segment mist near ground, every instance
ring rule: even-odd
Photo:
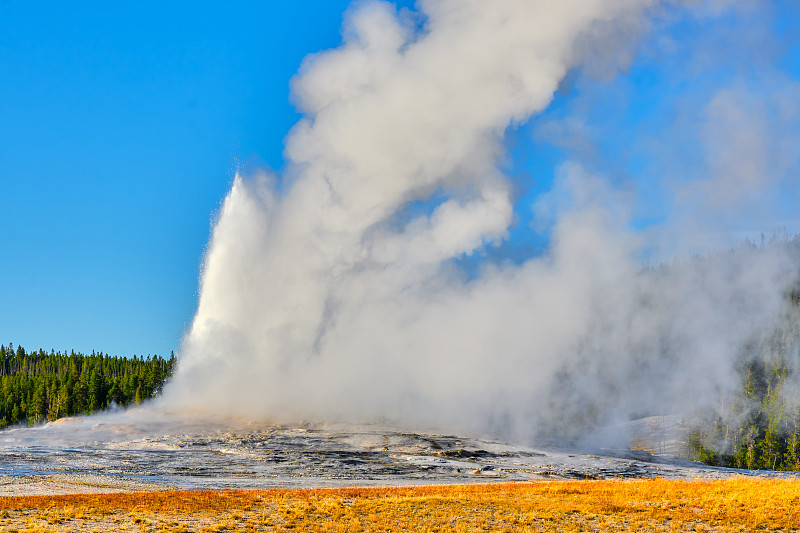
[[[641,147],[660,167],[659,219],[645,226],[635,221],[652,202],[646,184],[622,180],[612,166],[597,165],[586,139],[615,135],[614,130],[591,133],[578,113],[542,125],[536,134],[562,144],[570,157],[559,166],[553,183],[527,206],[533,231],[545,237],[546,246],[522,260],[481,261],[506,242],[519,221],[517,184],[506,174],[508,130],[545,111],[569,75],[590,86],[615,77],[640,56],[642,39],[688,10],[692,17],[713,17],[732,9],[760,14],[760,6],[751,2],[669,2],[618,0],[529,1],[420,0],[417,11],[398,11],[391,3],[359,1],[345,14],[342,46],[307,57],[293,82],[293,96],[304,117],[286,137],[287,170],[279,176],[262,169],[238,173],[218,214],[201,277],[197,312],[181,348],[178,369],[159,402],[167,407],[255,417],[276,422],[385,420],[419,427],[528,440],[540,436],[574,436],[629,418],[689,412],[711,406],[737,385],[736,360],[743,344],[773,320],[785,305],[785,289],[798,278],[798,257],[792,246],[740,246],[744,234],[781,228],[778,205],[797,198],[797,83],[780,79],[770,99],[755,98],[746,83],[723,88],[700,103],[700,115],[679,117]],[[697,164],[689,173],[681,165],[683,133],[699,128],[701,141],[686,158]],[[719,42],[698,50],[698,58],[712,62]],[[692,260],[695,253],[713,254],[706,260]]]

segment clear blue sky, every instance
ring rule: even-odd
[[[239,164],[256,163],[280,170],[284,136],[298,118],[289,100],[289,81],[305,55],[339,44],[341,17],[349,2],[343,0],[207,2],[99,1],[73,2],[0,0],[0,247],[0,343],[20,344],[30,349],[100,351],[118,355],[170,354],[191,320],[196,302],[199,269],[212,220]],[[680,16],[669,25],[657,26],[628,71],[613,81],[573,76],[547,112],[508,134],[513,157],[508,169],[520,189],[519,219],[527,221],[528,203],[548,186],[555,166],[566,157],[578,157],[593,169],[627,178],[645,188],[659,180],[664,154],[652,154],[640,139],[657,137],[667,121],[676,139],[682,134],[670,120],[681,109],[705,105],[713,92],[732,84],[745,85],[756,95],[797,80],[800,67],[798,8],[795,2],[773,2],[756,14],[761,33],[742,42],[706,42],[740,32],[749,35],[753,16],[733,13],[720,18],[697,20]],[[578,115],[587,126],[590,150],[541,135],[547,122]],[[524,223],[512,232],[512,241],[494,253],[513,258],[528,255],[547,240],[532,234]],[[655,184],[637,214],[639,225],[665,217]],[[688,57],[703,47],[718,51],[713,67],[687,72]],[[648,45],[667,38],[676,43],[667,56]],[[787,204],[783,217],[790,219],[797,207]]]

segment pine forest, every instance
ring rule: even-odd
[[[11,343],[7,346],[0,345],[0,427],[24,423],[31,425],[69,416],[89,413],[118,406],[122,407],[151,398],[158,394],[165,381],[171,374],[175,364],[174,354],[168,360],[158,356],[125,358],[111,356],[101,353],[86,355],[72,351],[68,354],[54,351],[47,353],[41,350],[28,353],[21,345],[15,348]]]

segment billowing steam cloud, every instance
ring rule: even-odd
[[[562,166],[553,187],[533,204],[535,224],[550,235],[548,251],[523,262],[484,266],[475,272],[462,270],[455,259],[484,253],[505,239],[514,221],[513,189],[502,172],[505,130],[545,109],[570,69],[587,60],[604,77],[630,62],[634,37],[648,30],[647,18],[659,5],[655,0],[419,0],[419,13],[400,12],[384,1],[359,3],[346,16],[342,46],[307,58],[294,82],[293,95],[305,116],[287,137],[288,171],[279,179],[265,173],[237,177],[222,207],[206,257],[197,313],[183,345],[178,373],[163,397],[168,404],[226,410],[278,420],[383,418],[464,431],[506,430],[524,438],[539,430],[565,434],[572,428],[622,417],[679,411],[691,402],[712,401],[715,392],[731,385],[738,346],[779,310],[782,288],[792,275],[792,263],[779,251],[757,255],[744,252],[641,275],[642,250],[666,243],[674,253],[674,236],[664,227],[646,234],[630,229],[631,195],[573,162]],[[719,200],[734,205],[756,186],[746,169],[728,173],[722,147],[707,164],[720,170],[703,181],[675,184],[676,203],[706,198],[710,188],[724,188]],[[723,95],[709,106],[710,120],[745,120],[727,112],[732,101]],[[687,214],[672,222],[683,231],[689,223]],[[750,146],[748,138],[736,137],[733,145]]]

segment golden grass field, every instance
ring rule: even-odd
[[[102,532],[279,531],[283,532],[410,531],[440,532],[583,531],[800,531],[800,481],[735,478],[723,481],[623,480],[587,481],[553,481],[524,483],[388,488],[361,488],[301,490],[173,491],[55,496],[0,497],[0,530],[10,532]]]

